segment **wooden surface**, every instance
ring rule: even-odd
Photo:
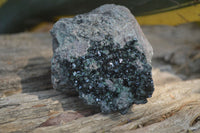
[[[143,105],[133,105],[128,114],[124,115],[117,113],[106,115],[101,114],[98,109],[84,104],[78,97],[76,94],[65,94],[54,90],[51,85],[50,78],[50,60],[52,55],[51,38],[47,33],[20,33],[22,34],[0,36],[0,133],[15,132],[51,133],[64,132],[101,132],[110,132],[119,133],[123,132],[144,133],[200,133],[200,79],[197,78],[185,81],[181,80],[178,76],[165,71],[161,71],[160,69],[155,67],[153,70],[153,77],[155,84],[155,91],[152,98],[150,98],[148,103]]]

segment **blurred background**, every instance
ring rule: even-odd
[[[134,15],[141,26],[146,36],[152,45],[154,50],[153,63],[153,67],[162,71],[166,71],[178,75],[182,79],[188,79],[200,77],[200,0],[130,0],[123,1],[121,0],[0,0],[0,34],[4,35],[24,33],[27,34],[43,33],[49,35],[49,32],[55,22],[62,17],[72,17],[77,14],[89,12],[91,10],[96,8],[101,5],[106,4],[115,3],[113,4],[123,5],[129,8]],[[51,36],[47,37],[51,42]]]
[[[38,29],[38,27],[46,25],[47,29],[49,24],[53,23],[62,17],[71,17],[77,14],[89,12],[91,10],[103,4],[107,4],[112,3],[116,4],[123,5],[129,8],[133,14],[134,14],[141,25],[177,25],[185,23],[194,22],[200,22],[200,1],[198,0],[137,0],[128,0],[124,1],[120,0],[0,0],[0,34],[13,33],[21,32],[26,31],[34,31]]]

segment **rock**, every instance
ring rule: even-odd
[[[73,18],[64,18],[55,23],[51,32],[53,39],[53,50],[54,54],[52,60],[52,83],[54,88],[63,91],[76,89],[80,97],[85,100],[88,104],[93,105],[100,106],[102,112],[107,113],[118,111],[125,114],[132,104],[143,104],[147,102],[147,98],[151,97],[154,89],[151,71],[151,60],[153,51],[151,46],[145,37],[134,17],[126,7],[110,4],[112,5],[104,5],[86,14],[78,15]]]

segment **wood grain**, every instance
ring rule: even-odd
[[[196,79],[185,81],[181,80],[178,76],[157,69],[153,69],[153,76],[155,84],[155,91],[152,98],[148,99],[148,103],[143,105],[133,105],[133,106],[127,115],[122,115],[117,113],[105,115],[100,113],[98,108],[86,105],[80,100],[76,94],[58,92],[52,88],[50,80],[50,62],[52,54],[51,43],[51,37],[46,33],[42,34],[37,33],[33,34],[29,33],[23,33],[15,35],[6,35],[0,36],[0,132],[4,133],[11,132],[55,133],[64,132],[113,132],[117,133],[126,132],[141,133],[139,132],[150,133],[170,133],[189,132],[196,133],[200,132],[200,79]]]

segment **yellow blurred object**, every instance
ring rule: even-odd
[[[169,25],[173,26],[185,23],[194,22],[198,22],[200,25],[200,4],[198,4],[194,5],[188,6],[184,8],[175,9],[170,11],[163,11],[162,13],[158,13],[150,15],[140,16],[136,17],[136,18],[140,25]],[[46,23],[40,23],[40,24],[33,28],[32,29],[31,31],[36,32],[41,30],[41,29],[45,31],[45,28],[47,32],[48,31],[51,29],[52,24],[51,22],[50,24],[51,26],[50,26]],[[57,21],[61,18],[71,18],[75,16],[73,15],[69,15],[67,16],[58,16],[53,19],[56,21]],[[44,26],[47,24],[49,26]],[[170,8],[168,9],[170,10]],[[162,11],[161,9],[160,11]]]
[[[151,15],[141,16],[136,17],[136,18],[140,25],[172,25],[172,26],[181,24],[185,23],[194,22],[200,22],[200,4],[195,4],[197,5],[192,5],[188,7],[183,8],[161,13]]]
[[[0,8],[4,3],[8,0],[0,0]]]
[[[56,21],[57,21],[62,18],[72,18],[76,15],[69,15],[67,16],[58,16],[54,18],[55,20]]]
[[[194,22],[200,22],[200,4],[195,4],[197,5],[192,5],[187,7],[173,10],[169,11],[161,12],[163,13],[158,13],[151,15],[140,16],[136,17],[136,18],[140,25],[172,25],[172,26],[181,24],[185,23]],[[75,17],[72,15],[70,16],[59,16],[55,18],[56,21],[61,18],[69,17],[67,18]]]
[[[49,30],[53,27],[53,23],[45,22],[43,22],[39,24],[31,29],[32,32],[46,32],[51,31]]]

